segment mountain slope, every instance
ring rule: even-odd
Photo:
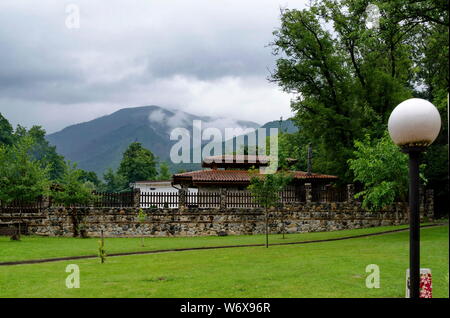
[[[201,164],[172,164],[169,159],[170,149],[177,141],[170,141],[170,132],[177,127],[186,129],[192,134],[192,120],[201,120],[204,127],[216,127],[222,130],[226,127],[257,128],[261,126],[256,123],[247,121],[236,121],[220,118],[216,118],[205,116],[197,116],[181,111],[172,111],[156,106],[145,106],[139,107],[122,109],[112,114],[95,119],[91,121],[70,126],[60,131],[47,136],[48,141],[57,147],[57,151],[68,159],[77,163],[80,168],[90,171],[95,171],[100,177],[108,167],[115,169],[119,164],[123,153],[131,142],[138,141],[153,152],[160,159],[168,162],[173,173],[181,169],[199,169]]]

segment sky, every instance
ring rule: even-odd
[[[110,0],[101,1],[83,0],[63,1],[59,0],[0,0],[0,111],[15,127],[18,123],[24,126],[42,125],[50,134],[69,125],[94,119],[126,107],[156,105],[173,110],[180,110],[195,114],[254,121],[261,124],[269,121],[292,116],[290,105],[291,96],[281,91],[277,85],[266,80],[274,68],[276,59],[269,44],[273,39],[272,33],[280,24],[280,8],[304,8],[307,1],[267,0]]]

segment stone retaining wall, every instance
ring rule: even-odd
[[[0,213],[0,222],[14,222],[19,220],[26,225],[29,234],[52,236],[71,236],[83,229],[88,236],[99,236],[102,229],[105,236],[123,237],[136,236],[187,236],[261,234],[265,232],[265,214],[263,209],[175,209],[143,209],[147,216],[145,222],[138,222],[138,208],[79,208],[75,209],[55,208],[49,208],[35,214]],[[402,203],[397,203],[385,210],[373,212],[365,211],[361,206],[361,202],[343,202],[327,203],[307,202],[284,207],[280,209],[270,209],[269,214],[270,233],[291,233],[325,231],[404,224],[408,222],[406,205]],[[426,199],[421,201],[421,216],[429,218],[433,216],[433,206],[432,193],[427,193]]]

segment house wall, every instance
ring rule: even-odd
[[[170,186],[157,186],[149,184],[138,184],[134,187],[137,189],[140,189],[141,192],[178,192],[178,190]]]
[[[184,236],[264,234],[265,214],[263,209],[217,209],[207,208],[185,209],[144,209],[148,219],[142,224],[137,220],[138,208],[77,208],[76,210],[60,208],[48,208],[39,213],[35,213],[23,216],[16,213],[0,213],[0,222],[8,222],[20,220],[25,223],[30,234],[53,236],[72,236],[77,224],[84,224],[89,236],[99,236],[102,229],[105,236],[116,237],[145,236]],[[269,211],[270,233],[282,233],[284,227],[287,233],[326,231],[404,224],[408,223],[407,209],[404,203],[396,203],[384,210],[372,212],[363,209],[360,202],[345,202],[325,203],[312,202],[286,206],[278,210],[273,209]],[[422,219],[433,216],[433,197],[428,196],[425,200],[421,202],[421,213]]]

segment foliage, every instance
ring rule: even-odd
[[[99,257],[102,264],[105,262],[107,256],[106,251],[104,247],[104,240],[102,237],[102,239],[98,241],[98,247]]]
[[[394,202],[397,198],[405,202],[408,189],[408,156],[400,151],[400,149],[392,142],[387,132],[381,139],[371,140],[368,134],[363,141],[355,141],[355,149],[354,153],[355,159],[349,159],[349,166],[355,176],[354,181],[360,181],[364,186],[364,190],[356,194],[356,197],[364,196],[363,207],[373,210],[381,209],[386,206]]]
[[[69,207],[79,205],[87,205],[91,202],[93,198],[92,189],[84,183],[81,179],[82,171],[79,169],[77,169],[77,165],[67,162],[64,168],[64,172],[62,176],[58,181],[58,182],[62,189],[55,189],[52,194],[55,201],[62,204],[66,207]]]
[[[49,192],[50,183],[48,179],[48,167],[44,167],[36,160],[30,156],[30,152],[33,146],[33,140],[29,137],[23,137],[14,144],[10,146],[0,145],[0,199],[2,202],[9,203],[15,200],[19,200],[23,202],[35,202],[38,197],[46,196]]]
[[[156,159],[151,151],[143,147],[141,143],[137,142],[132,142],[129,146],[125,152],[124,151],[123,157],[118,170],[118,174],[123,175],[126,179],[128,183],[132,183],[137,181],[150,180],[157,176],[156,163]]]
[[[11,125],[7,119],[0,113],[0,145],[4,144],[7,145],[11,145],[13,142],[13,129]]]
[[[86,171],[82,169],[80,169],[81,173],[80,174],[80,181],[84,182],[85,183],[89,183],[93,184],[90,186],[93,187],[93,191],[94,190],[102,191],[103,190],[105,186],[102,182],[98,177],[96,173],[92,171]]]
[[[251,193],[255,201],[263,207],[265,208],[265,215],[266,247],[270,246],[268,240],[269,235],[268,224],[268,208],[276,206],[280,201],[279,192],[284,189],[287,185],[292,179],[292,176],[285,172],[280,172],[272,174],[260,175],[257,169],[251,169],[249,172],[251,176],[250,184],[247,188]],[[283,235],[284,238],[284,232]]]
[[[158,179],[161,180],[168,180],[170,179],[172,175],[170,171],[169,166],[166,162],[161,162],[159,166],[159,172]]]
[[[64,157],[60,155],[56,152],[56,147],[49,144],[45,137],[46,133],[44,129],[40,126],[34,126],[28,130],[18,124],[14,136],[15,140],[19,140],[25,136],[29,136],[33,141],[33,145],[30,151],[31,156],[35,159],[41,163],[42,167],[49,167],[49,176],[50,180],[56,180],[61,177],[64,171],[65,162],[64,161]]]
[[[279,192],[283,190],[292,179],[292,178],[289,174],[284,172],[280,172],[273,174],[262,175],[258,174],[258,170],[250,170],[251,177],[250,184],[247,188],[251,192],[253,197],[255,201],[263,207],[268,208],[276,206],[280,200]]]
[[[145,212],[144,213],[143,209],[139,209],[138,214],[138,221],[142,223],[145,222],[147,216]]]
[[[345,183],[354,178],[347,168],[347,160],[353,157],[354,140],[362,139],[367,133],[372,138],[381,138],[386,128],[387,120],[393,108],[402,101],[413,96],[424,97],[434,102],[441,112],[442,118],[446,118],[444,96],[448,86],[448,1],[377,1],[381,14],[379,28],[368,29],[365,24],[367,16],[366,9],[370,2],[365,0],[327,0],[314,2],[309,8],[302,10],[282,9],[281,26],[274,33],[273,50],[279,57],[271,80],[278,83],[284,91],[297,95],[290,104],[296,113],[295,120],[298,127],[319,154],[313,165],[319,172],[337,174]],[[439,168],[444,172],[443,161]]]
[[[113,171],[110,167],[104,175],[105,184],[102,189],[103,191],[112,193],[113,192],[121,192],[128,191],[129,187],[129,185],[126,178],[122,175]]]

